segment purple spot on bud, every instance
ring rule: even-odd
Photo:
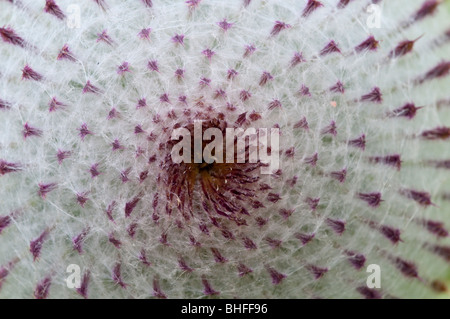
[[[279,272],[273,268],[271,267],[266,266],[266,270],[267,270],[272,279],[272,283],[275,285],[276,285],[280,284],[283,280],[283,279],[287,277],[286,275]]]
[[[80,131],[80,136],[82,141],[84,141],[84,139],[87,135],[91,135],[94,134],[90,131],[89,130],[86,123],[82,123],[84,124],[81,124],[81,126],[78,130]]]
[[[450,127],[437,127],[437,128],[430,130],[425,131],[421,133],[421,136],[426,139],[429,140],[435,140],[440,139],[444,140],[449,138],[450,136]]]
[[[296,233],[295,236],[297,239],[301,241],[303,246],[309,243],[315,236],[315,234],[314,233],[310,234],[302,233]]]
[[[446,61],[440,63],[428,72],[417,82],[422,83],[425,81],[440,78],[446,76],[450,73],[450,62]]]
[[[290,147],[292,148],[287,149],[285,152],[286,157],[294,157],[295,153],[295,147]]]
[[[125,208],[125,217],[129,217],[136,206],[140,200],[141,198],[137,196],[138,197],[135,197],[130,201],[126,203]]]
[[[0,216],[0,235],[4,229],[10,225],[11,221],[11,216],[9,215],[5,215],[7,216]],[[0,278],[1,280],[1,276]]]
[[[85,204],[88,200],[88,197],[86,196],[90,193],[88,192],[84,192],[82,193],[78,193],[77,196],[77,201],[80,205],[83,209]]]
[[[140,253],[138,257],[144,265],[148,267],[152,265],[151,264],[148,260],[146,256],[145,250],[143,248],[140,252]]]
[[[336,52],[338,53],[342,53],[341,52],[337,45],[335,41],[331,40],[320,52],[320,56],[322,56]]]
[[[217,23],[217,24],[220,28],[226,32],[229,29],[233,26],[233,23],[228,23],[226,19],[225,19],[222,21]]]
[[[268,220],[269,219],[265,219],[261,217],[256,217],[255,220],[258,226],[261,227],[265,226],[267,224]]]
[[[27,65],[22,69],[22,79],[26,79],[30,80],[41,81],[43,78],[43,76],[37,72]]]
[[[117,205],[116,201],[112,201],[108,206],[106,210],[106,212],[107,216],[110,221],[114,222],[114,220],[112,214],[113,211]]]
[[[84,230],[79,234],[73,238],[72,237],[73,248],[81,254],[83,251],[82,246],[85,239],[88,234],[90,229],[88,228],[87,228]]]
[[[36,261],[36,260],[40,255],[42,247],[44,242],[47,238],[49,234],[49,230],[47,229],[40,234],[40,236],[30,242],[29,250],[33,256],[33,260]]]
[[[282,242],[283,241],[275,239],[268,237],[266,238],[265,239],[265,240],[269,245],[273,249],[279,248],[281,246]]]
[[[119,113],[117,111],[114,107],[109,111],[107,118],[109,120],[110,120],[117,117]]]
[[[126,288],[127,284],[124,283],[123,280],[121,276],[121,265],[122,264],[118,263],[114,266],[112,273],[112,278],[114,282],[123,288]]]
[[[362,96],[360,100],[363,101],[367,101],[371,102],[380,103],[383,101],[382,96],[382,94],[379,88],[378,87],[374,87],[371,92]]]
[[[124,62],[119,66],[118,67],[117,72],[119,75],[123,75],[126,72],[130,72],[129,67],[129,63],[125,61],[126,62]]]
[[[140,100],[139,98],[136,108],[138,109],[143,108],[147,106],[146,100],[145,98],[141,98]]]
[[[307,157],[304,159],[304,163],[312,166],[315,167],[317,163],[318,159],[318,153],[316,153],[311,156]]]
[[[269,193],[267,196],[267,200],[273,203],[275,203],[281,200],[281,196],[279,194],[273,193]]]
[[[49,291],[51,284],[51,277],[49,276],[47,277],[46,277],[38,283],[35,289],[34,293],[34,297],[37,299],[45,299],[48,297]]]
[[[332,92],[341,93],[343,94],[345,91],[345,89],[343,83],[340,81],[339,81],[334,85],[330,88],[331,93]]]
[[[396,258],[392,258],[392,260],[397,269],[405,276],[411,278],[419,278],[417,267],[414,263],[404,260],[398,257],[394,257]]]
[[[249,91],[245,90],[242,90],[240,93],[240,99],[243,101],[245,101],[249,99],[252,95]]]
[[[57,184],[56,183],[42,184],[41,183],[37,185],[39,186],[38,195],[43,199],[45,199],[48,193],[56,189],[57,188]]]
[[[244,54],[243,55],[244,58],[246,58],[252,55],[256,50],[256,48],[252,45],[246,45]]]
[[[308,130],[309,128],[309,126],[306,118],[304,116],[300,121],[293,125],[293,127],[294,129],[301,128]]]
[[[306,6],[303,11],[302,16],[305,17],[309,16],[311,13],[320,7],[324,6],[323,5],[322,3],[316,0],[308,0],[308,2]]]
[[[302,85],[300,89],[299,89],[298,93],[303,96],[307,96],[311,97],[311,94],[309,88],[303,84]]]
[[[293,214],[294,210],[295,209],[288,209],[282,208],[284,209],[280,209],[279,213],[281,217],[284,217],[282,218],[287,219]]]
[[[90,280],[90,272],[88,271],[86,271],[83,275],[80,286],[79,288],[76,288],[77,293],[81,295],[83,298],[87,299],[88,295],[88,287]]]
[[[376,50],[379,44],[379,41],[375,40],[374,36],[370,36],[370,37],[354,48],[357,53],[368,50]]]
[[[120,143],[118,139],[115,139],[112,144],[112,150],[114,151],[119,150],[123,150],[124,148]]]
[[[121,249],[120,248],[122,244],[121,241],[115,238],[113,233],[111,233],[108,235],[108,239],[110,243],[114,245],[117,249]]]
[[[202,88],[210,85],[211,81],[211,80],[205,77],[203,77],[201,78],[199,83]]]
[[[344,8],[348,5],[351,0],[340,0],[337,6],[339,9],[343,9]]]
[[[150,38],[151,28],[145,28],[141,30],[138,34],[138,36],[142,39],[144,39],[149,40]]]
[[[76,61],[76,59],[73,54],[70,50],[67,44],[64,44],[64,45],[60,51],[59,52],[58,57],[57,55],[57,60],[60,60],[65,59],[74,62]]]
[[[21,170],[22,168],[20,164],[16,163],[7,162],[7,161],[0,159],[0,175],[4,175],[10,173],[16,172]]]
[[[356,290],[366,299],[381,299],[381,295],[377,290],[368,288],[367,286],[361,286],[363,287],[358,287]]]
[[[153,296],[160,299],[167,299],[167,297],[160,287],[159,280],[155,277],[153,280]]]
[[[144,4],[145,5],[150,8],[153,6],[152,0],[142,0],[142,1]]]
[[[365,150],[366,143],[365,134],[362,134],[361,136],[355,139],[349,141],[348,144],[353,147],[359,148],[363,150]]]
[[[242,126],[242,125],[246,120],[246,116],[247,112],[243,112],[245,113],[240,114],[237,119],[235,123],[237,127]]]
[[[44,11],[51,14],[55,16],[59,19],[62,20],[66,17],[62,11],[59,7],[55,2],[54,0],[46,0],[46,5],[45,3]]]
[[[290,25],[280,21],[275,21],[275,23],[273,29],[272,29],[270,34],[271,36],[275,36],[277,35],[283,30],[291,27]]]
[[[180,79],[184,78],[184,70],[182,69],[176,69],[175,72],[175,76],[178,80],[182,80]],[[181,102],[185,103],[186,102],[186,98],[184,95],[184,101],[179,99],[177,99]],[[180,97],[181,99],[181,96]]]
[[[411,52],[413,49],[415,43],[419,38],[415,40],[406,40],[399,43],[396,47],[396,48],[391,51],[389,55],[389,58],[394,58],[401,57]]]
[[[251,203],[253,208],[256,209],[263,208],[265,207],[264,204],[259,201],[252,201],[252,203]]]
[[[147,65],[148,69],[152,71],[159,72],[158,62],[156,60],[153,60],[149,61]]]
[[[0,28],[0,35],[3,41],[7,43],[10,43],[17,46],[24,47],[27,45],[26,41],[16,34],[14,30],[8,27],[4,28]]]
[[[132,238],[134,238],[134,237],[136,233],[136,229],[138,225],[137,223],[132,223],[128,226],[127,231],[128,235]]]
[[[35,128],[31,126],[27,123],[25,123],[23,131],[22,130],[24,138],[26,138],[32,136],[40,137],[42,134],[43,133],[42,130]]]
[[[193,10],[199,5],[202,0],[189,0],[185,2],[188,6],[189,10]]]
[[[7,110],[11,108],[11,103],[8,102],[4,100],[0,99],[0,110]]]
[[[379,229],[380,233],[382,234],[388,239],[395,245],[402,240],[400,236],[401,235],[401,231],[398,229],[390,227],[391,226],[382,225]]]
[[[230,80],[234,79],[239,73],[237,71],[233,69],[229,69],[227,72],[227,79]]]
[[[427,230],[431,233],[435,235],[439,238],[443,238],[448,237],[449,234],[447,230],[445,229],[444,224],[443,222],[429,220],[425,220],[424,219],[423,224]]]
[[[112,46],[114,42],[109,35],[108,35],[106,30],[103,30],[102,33],[97,34],[97,42],[103,41],[104,42],[107,44]]]
[[[165,93],[161,95],[159,99],[160,99],[160,102],[165,103],[166,103],[170,104],[170,100],[168,95],[169,94]]]
[[[326,134],[330,134],[334,136],[338,135],[337,134],[337,129],[335,121],[331,121],[329,125],[322,129],[321,134],[325,135]]]
[[[226,93],[223,89],[219,89],[217,90],[216,91],[214,97],[214,99],[216,99],[220,97],[220,98],[224,98],[226,97]]]
[[[91,177],[94,178],[100,175],[101,174],[98,169],[99,164],[97,163],[93,163],[95,164],[91,165],[90,170],[89,170],[91,174]]]
[[[244,264],[243,263],[239,263],[237,267],[239,274],[240,277],[242,277],[254,271],[248,267]]]
[[[9,262],[4,266],[0,266],[0,292],[2,287],[2,286],[10,272],[15,266],[19,260],[18,258],[15,259]],[[0,227],[0,231],[1,233],[1,229]]]
[[[381,156],[369,157],[369,161],[375,163],[379,163],[395,167],[398,170],[400,170],[402,161],[401,160],[401,156],[397,154],[393,154],[395,155]]]
[[[295,52],[293,57],[290,62],[290,66],[293,67],[294,67],[299,64],[306,61],[303,57],[302,53],[300,52]]]
[[[268,109],[271,110],[277,108],[282,108],[282,105],[280,101],[276,99],[275,99],[269,103]]]
[[[436,10],[441,1],[435,0],[429,0],[424,2],[421,8],[417,11],[413,17],[414,22],[415,21],[419,21],[428,16],[433,14]]]
[[[450,160],[444,160],[440,161],[429,161],[430,164],[437,168],[450,169]],[[0,171],[1,173],[1,169]]]
[[[411,199],[412,199],[418,203],[423,206],[428,206],[433,205],[430,194],[426,192],[417,191],[415,190],[405,189],[400,191],[401,194]]]
[[[392,111],[393,112],[387,113],[392,117],[406,117],[409,119],[410,119],[414,118],[417,112],[417,110],[421,109],[423,107],[417,107],[412,103],[408,103],[403,106],[399,108]]]
[[[201,247],[201,243],[198,241],[192,236],[190,236],[190,242],[192,246],[197,247]]]
[[[368,205],[375,208],[378,207],[383,200],[381,198],[381,193],[377,192],[375,193],[358,193],[358,197],[362,200],[366,202],[367,202]]]
[[[221,255],[220,251],[216,248],[211,248],[211,251],[214,257],[216,263],[226,263],[228,261],[225,257]]]
[[[93,0],[102,10],[106,11],[107,7],[107,5],[105,1],[105,0]]]
[[[320,201],[320,198],[313,198],[310,197],[306,198],[305,202],[309,205],[310,209],[314,211],[316,210]]]
[[[329,218],[327,218],[326,221],[327,225],[337,234],[340,235],[344,232],[346,228],[345,225],[346,225],[345,221]]]
[[[210,62],[211,60],[211,59],[215,54],[215,52],[208,48],[204,50],[203,49],[202,53]]]
[[[364,266],[366,261],[366,257],[364,255],[351,251],[347,251],[345,252],[348,257],[348,260],[353,267],[358,270],[362,269]]]
[[[290,187],[294,187],[296,184],[298,180],[298,176],[293,176],[292,178],[287,180],[286,182],[286,186],[287,185]]]
[[[262,118],[261,114],[254,111],[249,115],[249,119],[254,122],[261,119]]]
[[[209,296],[213,295],[217,295],[220,294],[219,292],[214,290],[211,286],[210,284],[204,276],[202,278],[202,283],[204,287],[204,291],[203,291],[205,295]]]
[[[129,177],[128,176],[132,169],[131,167],[128,168],[120,172],[120,177],[123,183],[125,183],[129,181]]]
[[[188,266],[183,257],[180,257],[178,260],[178,264],[181,269],[186,272],[192,272],[193,270],[192,268]]]
[[[173,36],[171,40],[175,43],[184,46],[184,35],[180,34],[175,34],[175,36]]]
[[[432,249],[430,250],[435,253],[444,259],[446,262],[450,262],[450,246],[444,246],[434,245],[428,248]]]
[[[52,112],[60,108],[62,108],[66,106],[65,104],[57,100],[56,97],[53,97],[49,103],[49,112]]]
[[[222,236],[226,239],[229,240],[233,240],[234,238],[234,236],[232,232],[225,228],[222,228],[221,231]]]
[[[83,89],[83,94],[87,93],[91,93],[98,94],[102,93],[102,90],[95,86],[88,80]]]
[[[315,280],[317,280],[323,277],[324,274],[329,270],[328,268],[324,268],[313,265],[309,265],[306,267],[313,275]]]

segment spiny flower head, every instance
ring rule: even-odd
[[[63,0],[1,2],[0,53],[0,123],[0,297],[49,298],[127,297],[182,298],[283,298],[352,297],[375,298],[432,296],[446,290],[445,275],[449,268],[450,244],[448,237],[450,127],[448,86],[450,71],[448,9],[447,1],[428,0],[370,1],[329,0],[315,1],[203,0],[155,1],[83,0],[78,5],[78,18]],[[211,128],[234,148],[236,140],[226,138],[227,129],[244,130],[253,128],[259,133],[250,137],[244,161],[217,162],[218,154],[227,148],[216,147],[208,161],[195,162],[196,156],[210,150],[212,139],[197,139],[196,128],[203,138]],[[273,168],[262,161],[249,160],[260,148],[252,148],[250,140],[268,138],[272,130],[280,142],[278,148],[270,142],[266,155],[279,156],[279,167]],[[174,162],[172,151],[184,138],[172,136],[176,129],[183,129],[191,146],[187,148],[191,162]],[[368,266],[376,264],[382,269],[382,284],[380,289],[367,287]],[[70,288],[68,275],[73,267],[80,269],[78,286]]]

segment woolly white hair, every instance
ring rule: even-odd
[[[449,35],[442,23],[449,19],[448,0],[431,10],[436,1],[413,0],[385,1],[291,0],[275,1],[163,0],[145,1],[93,0],[25,1],[0,1],[0,26],[3,32],[0,47],[0,120],[0,297],[106,298],[133,297],[199,298],[219,292],[221,297],[264,298],[432,296],[448,272],[449,242],[447,236],[450,182],[448,170],[450,113],[448,107]],[[224,219],[220,228],[209,225],[210,235],[204,234],[195,221],[183,219],[178,211],[165,215],[164,205],[154,206],[156,193],[161,201],[170,188],[157,180],[166,178],[160,165],[166,158],[159,145],[168,142],[169,130],[178,122],[189,123],[185,110],[206,112],[198,102],[210,108],[211,117],[222,113],[231,124],[244,112],[260,114],[257,127],[281,127],[281,170],[272,176],[260,177],[281,200],[267,200],[267,192],[258,193],[265,207],[250,209],[246,226],[237,226]],[[90,279],[87,290],[68,289],[66,268],[75,263]],[[382,289],[365,290],[368,264],[379,264],[382,270]],[[412,52],[395,51],[404,40],[416,40]],[[399,108],[409,103],[422,107],[415,116]],[[380,194],[383,202],[374,204],[360,194]],[[315,234],[311,241],[303,244],[298,234]],[[203,221],[205,213],[194,204],[196,219]],[[262,72],[268,72],[274,78],[261,84]],[[185,35],[181,44],[171,40],[176,34]],[[62,104],[49,111],[53,97]],[[379,29],[367,20],[380,17]],[[333,39],[338,49],[325,51]],[[204,77],[211,81],[206,87],[198,84]],[[243,89],[252,94],[247,100],[241,97]],[[296,52],[302,56],[298,64],[292,62]],[[239,265],[244,265],[252,272],[244,275]],[[173,73],[178,69],[185,70],[181,79]],[[247,46],[253,46],[256,50],[244,56]],[[231,231],[233,239],[223,235],[222,229]],[[204,53],[207,48],[215,53],[209,59]],[[292,212],[289,217],[278,213],[284,209]],[[228,70],[236,70],[237,76],[229,78]],[[145,28],[149,31],[148,39],[139,32]],[[282,107],[268,107],[276,99]],[[226,19],[229,29],[218,24]],[[73,247],[76,240],[81,245],[79,251]],[[25,125],[39,130],[26,132]],[[166,116],[173,109],[177,118]],[[136,125],[145,132],[136,135]],[[58,160],[58,151],[68,152]],[[27,73],[27,65],[38,75]],[[401,231],[401,242],[393,233]],[[293,147],[294,156],[284,153]],[[227,95],[216,96],[219,88]],[[396,161],[386,156],[401,155]],[[340,81],[344,88],[333,88]],[[192,244],[193,237],[202,247]],[[186,104],[178,99],[186,95]],[[157,60],[157,67],[147,64]]]

